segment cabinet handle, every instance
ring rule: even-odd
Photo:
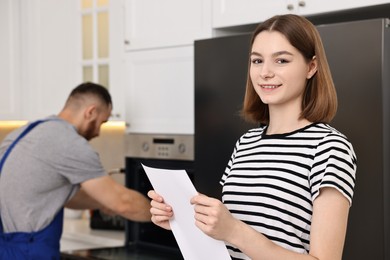
[[[299,1],[298,4],[300,7],[305,7],[306,5],[305,1]]]
[[[287,7],[288,10],[290,11],[294,10],[294,5],[292,4],[288,4]]]

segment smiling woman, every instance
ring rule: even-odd
[[[238,139],[220,182],[222,186],[222,201],[203,195],[194,196],[190,201],[194,205],[196,226],[213,238],[225,241],[232,259],[300,259],[304,260],[325,259],[341,259],[343,250],[349,210],[354,191],[356,168],[356,157],[352,145],[344,135],[327,124],[335,115],[337,104],[336,94],[319,34],[314,26],[306,18],[295,15],[274,16],[258,26],[252,35],[249,53],[246,89],[242,113],[245,118],[252,122],[257,123],[257,127],[249,130]],[[170,229],[169,220],[177,210],[164,203],[164,199],[153,191],[148,194],[152,201],[152,221],[163,228]],[[216,134],[222,135],[226,128]]]

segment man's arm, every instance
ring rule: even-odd
[[[78,210],[79,209],[100,209],[102,206],[95,200],[86,193],[82,187],[65,205],[66,208],[74,209]]]
[[[90,208],[88,209],[97,208],[104,209],[105,211],[109,211],[134,221],[151,221],[150,206],[150,202],[148,198],[139,192],[131,189],[128,189],[115,181],[109,176],[102,177],[91,179],[81,183],[81,189],[66,205],[66,207],[75,208]]]

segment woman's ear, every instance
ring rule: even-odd
[[[307,79],[311,79],[313,76],[317,71],[317,61],[316,56],[313,56],[312,60],[309,63],[309,69],[307,75]]]

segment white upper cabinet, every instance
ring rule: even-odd
[[[20,1],[6,0],[0,2],[0,32],[4,40],[0,41],[0,68],[2,72],[0,79],[1,90],[0,101],[0,120],[32,120],[58,113],[62,108],[71,89],[79,83],[80,75],[80,56],[79,19],[77,1],[58,1],[46,0]]]
[[[318,0],[289,0],[291,6],[301,15],[312,15],[329,12],[338,11],[349,9],[364,7],[390,3],[390,0],[346,0],[338,1],[332,0],[328,1]]]
[[[109,91],[111,95],[113,104],[113,109],[112,114],[109,120],[112,121],[125,121],[125,80],[124,76],[125,68],[125,61],[124,57],[125,51],[123,42],[124,20],[124,5],[123,1],[115,0],[111,0],[109,3],[109,58],[108,62],[109,68]]]
[[[150,48],[156,48],[181,45],[192,44],[195,39],[207,38],[211,36],[211,4],[210,0],[151,0],[126,0],[125,5],[125,44],[127,50],[132,50]]]
[[[131,52],[126,53],[126,114],[127,132],[136,133],[181,134],[194,134],[194,66],[193,61],[194,57],[192,45],[178,47],[164,48]]]
[[[389,3],[389,0],[343,0],[341,1],[331,0],[326,1],[320,0],[246,0],[213,0],[213,20],[212,22],[213,28],[219,28],[243,25],[248,24],[255,24],[265,20],[273,15],[291,13],[302,15],[313,15],[323,13],[343,10]]]
[[[113,110],[109,121],[125,120],[124,89],[124,80],[123,76],[124,68],[124,46],[123,42],[124,14],[124,5],[123,1],[117,0],[95,0],[85,1],[77,0],[80,4],[81,9],[80,16],[81,20],[80,25],[82,29],[82,41],[78,44],[82,45],[81,65],[82,67],[82,82],[91,81],[103,85],[108,89],[111,95],[113,104]]]
[[[33,0],[35,1],[21,1],[21,31],[22,35],[21,52],[21,57],[22,63],[21,69],[22,75],[21,75],[23,110],[23,119],[32,120],[54,114],[57,114],[62,108],[71,90],[79,83],[80,75],[80,44],[79,23],[80,19],[78,11],[78,5],[77,1]]]
[[[270,14],[277,14],[284,13],[288,12],[287,7],[287,0],[260,0],[244,0],[246,1],[238,0],[213,0],[213,17],[212,24],[213,28],[218,28],[257,23],[266,19],[270,17]]]
[[[194,64],[193,44],[196,39],[212,38],[211,13],[212,0],[167,0],[163,1],[155,0],[125,0],[125,20],[124,41],[126,52],[125,83],[125,101],[127,132],[132,133],[177,134],[194,134]]]
[[[72,89],[84,81],[92,81],[108,87],[112,97],[114,106],[111,120],[124,120],[124,62],[123,30],[124,26],[124,6],[123,1],[92,1],[68,0],[60,1],[44,0],[16,1],[6,0],[0,2],[0,31],[6,40],[0,42],[0,68],[4,73],[0,79],[2,95],[0,95],[0,120],[32,120],[58,113],[63,107],[67,97]],[[94,16],[90,15],[90,9],[84,7],[83,3],[93,3]],[[84,43],[88,37],[99,44],[90,45]],[[85,59],[84,48],[88,52],[93,54],[93,58]],[[101,60],[101,52],[105,55]],[[90,26],[91,30],[86,30]]]
[[[12,0],[4,0],[0,2],[0,34],[2,35],[2,39],[0,42],[0,92],[0,120],[12,120],[21,118],[21,102],[20,98],[21,94],[20,87],[20,82],[21,76],[18,68],[21,66],[19,57],[20,53],[16,51],[20,43],[19,22],[19,13],[16,11],[20,8],[16,1]]]

